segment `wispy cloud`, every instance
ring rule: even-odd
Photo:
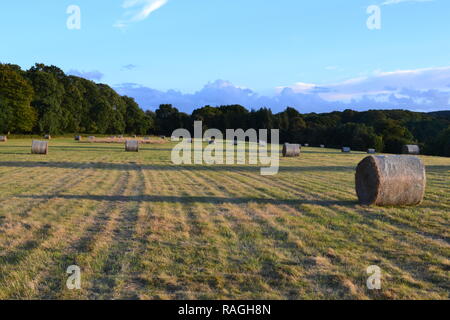
[[[386,0],[386,1],[381,4],[384,5],[392,5],[401,3],[410,2],[431,2],[435,0]]]
[[[132,70],[137,68],[137,66],[133,64],[127,64],[129,65],[125,65],[121,68],[127,70]]]
[[[122,6],[125,10],[123,17],[114,24],[114,27],[121,28],[125,28],[131,23],[142,21],[146,19],[151,13],[157,10],[167,4],[169,0],[124,0]]]

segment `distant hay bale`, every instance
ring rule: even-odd
[[[94,136],[90,136],[89,135],[88,140],[94,140],[97,138]]]
[[[351,148],[349,147],[343,147],[342,150],[343,153],[350,153],[351,152]]]
[[[139,141],[137,140],[127,140],[125,143],[125,151],[128,152],[138,152],[139,150]]]
[[[419,155],[420,153],[420,147],[417,145],[404,145],[402,149],[402,153],[404,154],[415,155]]]
[[[425,166],[419,158],[411,156],[369,156],[360,162],[356,169],[355,184],[359,202],[363,205],[393,206],[402,205],[418,205],[423,201],[426,184],[426,177]]]
[[[33,140],[32,143],[31,153],[34,154],[44,154],[44,155],[48,154],[48,142],[46,141],[37,141]]]
[[[81,141],[82,139],[82,137],[80,136],[75,136],[75,141]]]
[[[320,144],[320,148],[325,148],[325,145],[322,144],[321,146]]]
[[[309,147],[309,144],[306,144],[303,146],[308,147]]]
[[[51,135],[44,135],[44,139],[49,140],[51,140]]]
[[[367,153],[370,154],[375,154],[376,152],[376,150],[374,149],[368,149]]]
[[[298,144],[293,144],[285,143],[283,146],[283,148],[282,153],[284,157],[296,157],[300,156],[301,148],[302,147]]]
[[[7,142],[7,136],[0,136],[0,142]]]

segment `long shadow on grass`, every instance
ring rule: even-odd
[[[51,199],[55,198],[69,200],[84,200],[99,201],[122,202],[158,202],[181,203],[183,204],[192,203],[225,204],[225,203],[236,204],[246,204],[253,203],[281,205],[291,205],[293,206],[305,204],[309,204],[325,206],[332,206],[336,205],[343,206],[353,206],[357,205],[357,201],[323,200],[288,199],[277,199],[255,198],[232,198],[197,196],[184,196],[180,197],[176,196],[151,196],[147,195],[131,196],[117,196],[95,195],[19,195],[18,198],[47,199]]]
[[[180,166],[172,165],[164,165],[158,164],[152,165],[129,163],[82,162],[49,162],[27,161],[12,161],[8,162],[0,162],[0,167],[36,168],[53,168],[74,169],[78,169],[82,168],[87,169],[120,170],[128,171],[133,170],[175,171],[183,170],[200,171],[243,171],[259,173],[261,168],[267,166],[239,165],[184,165]],[[280,172],[285,172],[334,171],[339,172],[346,171],[354,171],[355,166],[288,166],[284,167],[280,167]]]

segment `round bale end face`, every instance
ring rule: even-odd
[[[361,205],[371,205],[375,204],[379,194],[380,182],[380,178],[379,174],[374,157],[367,157],[361,161],[357,167],[356,172],[355,179],[356,189],[357,195]]]
[[[46,141],[32,141],[32,145],[31,152],[32,154],[36,154],[47,155],[48,153],[48,142]]]
[[[426,180],[425,166],[419,158],[412,156],[370,156],[363,160],[358,166],[356,174],[356,190],[361,204],[366,205],[391,206],[410,206],[420,204],[423,200],[425,192]],[[379,179],[372,179],[373,175]]]
[[[402,154],[409,155],[419,155],[420,153],[420,147],[417,145],[404,145],[402,149]]]
[[[128,152],[139,152],[139,141],[135,140],[127,140],[125,143],[125,151]]]
[[[296,157],[300,156],[301,150],[301,148],[299,144],[289,144],[287,143],[283,145],[283,147],[282,151],[283,157]]]

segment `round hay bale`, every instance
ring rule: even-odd
[[[426,177],[425,166],[419,158],[411,156],[369,156],[360,162],[356,169],[355,182],[356,190],[359,201],[362,205],[392,206],[407,205],[417,205],[421,203],[424,197],[426,182]]]
[[[128,152],[139,152],[139,141],[135,140],[127,140],[125,143],[125,151]]]
[[[304,144],[305,147],[309,147],[309,144]]]
[[[82,137],[80,136],[75,136],[74,140],[75,138],[75,141],[81,141],[82,139]]]
[[[420,153],[420,147],[417,145],[404,145],[402,149],[402,153],[404,154],[415,155],[419,155]]]
[[[0,142],[7,142],[7,136],[0,136]]]
[[[283,157],[296,157],[300,156],[301,148],[299,144],[292,144],[286,143],[283,145],[283,149],[282,151]]]
[[[343,147],[342,150],[343,153],[350,153],[351,152],[351,148],[349,147]]]
[[[48,142],[46,141],[34,141],[36,140],[32,141],[31,153],[34,154],[42,154],[47,155],[48,153]]]
[[[51,135],[44,135],[44,139],[49,140],[51,140]]]
[[[376,152],[376,150],[374,149],[368,149],[367,153],[370,154],[375,154]]]
[[[320,148],[325,148],[325,145],[322,144],[321,146],[320,144]]]

